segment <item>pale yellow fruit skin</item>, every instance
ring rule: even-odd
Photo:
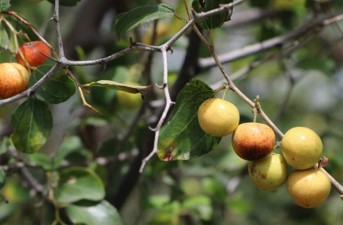
[[[300,170],[304,170],[313,167],[320,159],[322,153],[323,147],[322,141],[318,135],[312,130],[308,128],[304,127],[294,127],[287,131],[282,139],[281,146],[283,155],[287,163],[294,168]]]
[[[18,63],[0,63],[0,98],[8,98],[13,96],[27,89],[29,81],[29,77],[30,75],[27,69],[23,66]]]
[[[272,153],[261,159],[254,161],[248,161],[248,168],[249,176],[257,188],[266,191],[273,191],[277,189],[286,182],[287,174],[287,166],[285,160],[281,154],[274,154]]]
[[[309,169],[307,170],[296,170],[291,173],[288,178],[287,181],[288,192],[293,201],[302,207],[307,208],[314,208],[322,203],[326,200],[330,193],[331,187],[331,183],[327,175],[319,169]]]
[[[117,93],[117,97],[118,103],[122,106],[127,109],[135,109],[139,107],[142,103],[143,102],[142,97],[140,93],[129,93],[122,91],[118,91]]]
[[[240,117],[239,112],[236,106],[230,102],[223,99],[215,98],[211,98],[204,101],[200,106],[198,110],[198,120],[199,124],[203,131],[211,136],[218,137],[222,137],[230,134],[238,127]]]

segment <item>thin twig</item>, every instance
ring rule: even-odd
[[[166,118],[170,108],[172,106],[173,102],[171,99],[169,91],[168,80],[168,68],[167,53],[169,46],[164,44],[161,48],[163,63],[163,82],[162,86],[161,86],[164,92],[165,100],[165,106],[163,111],[155,128],[153,129],[155,133],[154,138],[154,142],[152,151],[142,160],[142,163],[140,168],[140,172],[143,172],[145,166],[148,161],[157,153],[158,149],[158,145],[160,130]]]
[[[56,32],[57,40],[58,47],[59,59],[63,61],[65,59],[65,55],[64,51],[62,35],[61,30],[60,24],[59,7],[59,0],[55,0],[55,14],[54,19]]]

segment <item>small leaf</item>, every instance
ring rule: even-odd
[[[0,23],[0,48],[7,49],[8,49],[9,45],[9,37],[7,32],[2,23]]]
[[[228,9],[213,15],[211,15],[203,19],[200,19],[197,24],[205,29],[210,30],[221,26],[222,24],[230,19],[232,13],[232,9]],[[192,5],[193,9],[198,13],[202,12],[206,12],[220,7],[221,4],[228,4],[232,2],[232,0],[206,0],[202,2],[198,0],[193,0]]]
[[[56,189],[56,199],[58,203],[62,205],[66,205],[72,203],[82,200],[99,201],[103,199],[105,195],[104,185],[99,177],[94,173],[86,169],[82,168],[77,168],[76,167],[67,169],[60,174],[60,179],[58,187]]]
[[[76,90],[74,83],[68,75],[62,71],[59,71],[47,81],[37,90],[36,94],[47,102],[52,104],[56,104],[61,103],[67,100],[72,96],[73,96]],[[30,78],[30,85],[32,85],[44,76],[51,68],[53,64],[50,60],[42,65],[34,71]]]
[[[177,98],[176,104],[172,112],[171,118],[167,124],[163,126],[160,133],[158,149],[158,155],[160,159],[165,161],[174,160],[187,160],[207,153],[210,151],[220,142],[221,138],[215,138],[208,135],[200,128],[197,118],[197,112],[201,103],[207,99],[214,97],[214,93],[211,88],[201,81],[197,80],[193,80],[181,90]]]
[[[26,153],[32,153],[37,151],[45,144],[47,140],[50,135],[52,127],[52,116],[49,108],[46,103],[34,98],[30,98],[17,107],[17,108],[14,112],[11,119],[11,123],[14,128],[14,131],[11,137],[14,145],[19,151]]]
[[[146,90],[150,88],[150,85],[146,86],[137,85],[125,84],[118,82],[110,80],[101,80],[93,82],[83,85],[85,87],[90,87],[94,86],[107,88],[114,89],[127,92],[130,93],[139,93],[143,94]]]
[[[78,205],[71,205],[66,208],[66,212],[69,218],[73,224],[97,225],[101,224],[102,225],[121,225],[123,224],[120,216],[118,212],[111,204],[104,200],[104,201],[101,202],[95,205],[86,206]]]
[[[74,6],[78,4],[80,0],[60,0],[59,4],[63,6]],[[50,2],[54,4],[55,2],[55,0],[47,0]]]
[[[137,7],[128,12],[120,14],[116,18],[114,26],[117,33],[120,36],[125,33],[133,29],[142,24],[158,19],[169,18],[173,16],[174,16],[174,10],[169,5],[165,4],[149,4],[151,5],[146,5]]]
[[[1,0],[0,3],[0,12],[3,11],[4,11],[10,8],[11,4],[10,6],[10,0]]]

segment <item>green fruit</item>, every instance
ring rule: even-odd
[[[282,140],[281,145],[282,149],[282,153],[287,163],[296,169],[301,170],[307,169],[314,166],[320,159],[323,147],[322,142],[320,138],[315,132],[308,128],[304,127],[296,127],[287,131]]]
[[[218,137],[225,136],[232,133],[237,127],[239,123],[240,116],[237,107],[233,104],[223,99],[215,98],[210,98],[203,102],[200,106],[198,110],[198,121],[200,126],[204,132],[211,136]]]
[[[293,201],[300,206],[306,208],[313,208],[319,205],[325,201],[329,195],[331,188],[331,183],[327,175],[319,169],[309,169],[307,170],[301,170],[303,171],[297,170],[292,172],[289,176],[287,180],[288,192]]]
[[[213,29],[219,27],[225,22],[229,20],[232,12],[232,10],[225,10],[221,12],[210,16],[209,16],[204,19],[199,20],[197,24],[201,27],[208,30]],[[220,7],[218,6],[222,4],[227,4],[233,2],[230,0],[193,0],[192,5],[193,9],[198,13],[202,12],[206,12]]]
[[[139,107],[142,103],[143,102],[142,95],[139,93],[130,93],[123,91],[118,91],[117,93],[117,97],[118,103],[122,106],[127,109],[135,109]]]
[[[265,157],[261,159],[254,161],[249,161],[248,165],[248,169],[249,175],[251,179],[256,186],[258,188],[265,191],[272,191],[278,189],[281,185],[285,183],[287,176],[287,166],[285,160],[281,154],[270,154]]]

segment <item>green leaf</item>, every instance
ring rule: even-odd
[[[197,117],[197,112],[201,103],[207,99],[214,97],[214,92],[210,87],[201,81],[197,80],[193,80],[184,87],[180,92],[177,98],[176,104],[173,109],[171,117],[165,126],[162,127],[160,134],[158,148],[158,155],[160,159],[165,161],[174,160],[187,160],[197,156],[200,156],[209,152],[220,142],[221,138],[215,138],[208,135],[200,128]]]
[[[17,108],[14,112],[11,119],[11,123],[14,128],[14,131],[11,137],[14,145],[19,151],[26,153],[32,153],[38,151],[46,142],[51,132],[53,119],[49,108],[46,103],[34,98],[30,98],[17,107]]]
[[[0,139],[0,157],[1,155],[2,154],[3,154],[7,152],[11,143],[10,138],[8,137],[4,137]]]
[[[80,168],[74,167],[75,168],[70,168],[63,171],[60,175],[59,185],[56,189],[56,198],[57,202],[61,205],[66,205],[82,200],[99,201],[103,199],[105,195],[104,185],[99,177],[95,173],[88,170],[84,168]]]
[[[59,72],[55,74],[38,89],[36,93],[39,96],[47,102],[53,104],[57,104],[63,102],[67,100],[72,96],[73,96],[76,90],[75,85],[71,78],[63,71],[59,71]],[[51,68],[53,64],[53,62],[49,60],[34,71],[30,78],[30,85],[32,85],[42,78]]]
[[[3,11],[8,10],[6,9],[10,8],[11,4],[10,6],[10,0],[1,0],[0,3],[0,12]]]
[[[116,32],[120,36],[125,33],[133,29],[142,24],[158,19],[169,18],[173,16],[174,16],[174,10],[169,5],[165,4],[150,4],[148,5],[140,6],[133,9],[128,12],[120,14],[117,17],[114,24]]]
[[[123,224],[120,216],[117,210],[108,202],[104,200],[99,203],[95,205],[71,205],[66,208],[66,212],[69,218],[73,224],[98,225],[100,224],[103,225],[121,225]]]
[[[63,6],[74,6],[78,4],[80,0],[60,0],[59,4]],[[54,3],[55,3],[55,0],[48,0],[49,2]]]
[[[210,30],[221,26],[222,24],[230,19],[232,13],[232,9],[228,9],[221,12],[207,17],[198,21],[197,24],[201,27],[205,29]],[[202,12],[206,12],[217,8],[222,4],[228,4],[232,2],[232,0],[204,0],[206,1],[193,0],[192,5],[193,9],[198,13]]]
[[[31,153],[28,157],[28,161],[29,160],[31,164],[38,166],[44,169],[45,170],[52,170],[55,165],[53,163],[53,159],[48,155],[44,153],[37,152],[32,154]]]
[[[1,168],[0,169],[0,189],[4,186],[6,178],[6,174],[4,170]]]
[[[9,45],[9,37],[7,32],[2,23],[0,23],[0,48],[7,49],[8,49]]]
[[[183,207],[187,209],[195,212],[201,219],[206,221],[211,219],[211,218],[213,214],[213,208],[211,203],[211,199],[208,196],[204,195],[197,195],[199,196],[194,196],[190,198],[187,198],[183,203]]]
[[[309,56],[300,60],[299,61],[296,66],[299,68],[307,70],[318,70],[328,75],[333,73],[335,68],[335,64],[333,60],[323,56]]]
[[[114,89],[130,93],[139,93],[143,94],[146,90],[150,88],[150,85],[146,86],[136,85],[129,84],[125,84],[118,82],[110,80],[101,80],[93,82],[83,85],[85,87],[91,87],[95,86],[100,87]]]

